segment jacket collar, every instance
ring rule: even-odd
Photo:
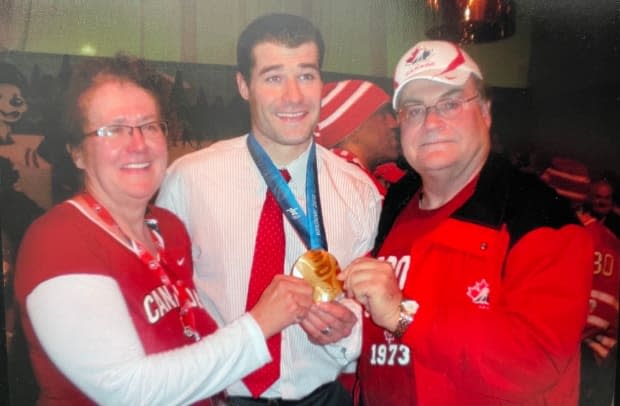
[[[508,190],[507,178],[510,171],[510,164],[495,154],[490,154],[481,170],[479,179],[474,193],[470,199],[450,217],[497,229],[501,227],[505,216]],[[389,188],[384,204],[379,224],[375,247],[375,253],[383,242],[398,215],[407,205],[421,186],[421,178],[411,167],[400,181]]]

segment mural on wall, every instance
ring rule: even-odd
[[[3,62],[0,66],[0,156],[9,159],[19,173],[20,177],[15,187],[24,193],[42,207],[48,208],[51,204],[51,165],[49,161],[39,154],[38,149],[44,137],[40,130],[26,124],[20,126],[26,119],[27,113],[31,110],[31,117],[36,115],[37,106],[30,107],[31,103],[25,98],[27,82],[21,72],[13,65]]]

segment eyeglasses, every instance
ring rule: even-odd
[[[421,124],[425,119],[429,110],[433,109],[443,118],[450,119],[456,117],[462,110],[463,105],[479,97],[479,93],[467,99],[446,99],[438,101],[435,105],[427,106],[422,103],[406,105],[398,111],[398,117],[400,122],[416,126]]]
[[[94,131],[85,134],[85,136],[91,136],[91,135],[99,137],[116,138],[127,138],[132,135],[134,129],[139,129],[142,135],[147,138],[162,135],[167,136],[168,128],[166,121],[153,121],[138,126],[122,125],[118,124],[103,126]]]

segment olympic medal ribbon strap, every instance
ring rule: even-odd
[[[328,250],[322,215],[318,182],[316,155],[316,143],[312,142],[308,157],[306,175],[306,213],[301,207],[280,172],[262,147],[256,140],[251,132],[247,138],[248,149],[266,184],[273,194],[281,209],[304,243],[309,250],[320,249]]]
[[[181,325],[185,336],[195,341],[199,341],[201,337],[197,330],[193,302],[183,281],[177,278],[172,282],[170,275],[171,271],[167,267],[164,258],[164,241],[158,229],[157,220],[153,219],[145,219],[145,223],[148,227],[150,232],[150,236],[157,250],[157,258],[150,253],[143,244],[130,238],[120,227],[107,210],[99,203],[94,198],[91,194],[86,192],[82,194],[84,200],[90,207],[107,226],[112,229],[118,229],[125,239],[129,241],[140,260],[151,270],[156,272],[162,283],[176,296],[179,307]]]

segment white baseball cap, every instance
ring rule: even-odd
[[[422,41],[407,51],[401,58],[396,67],[394,77],[394,93],[392,103],[396,111],[399,94],[406,84],[414,80],[424,79],[456,86],[463,86],[472,73],[482,80],[483,78],[479,68],[472,58],[456,44],[444,41]]]

